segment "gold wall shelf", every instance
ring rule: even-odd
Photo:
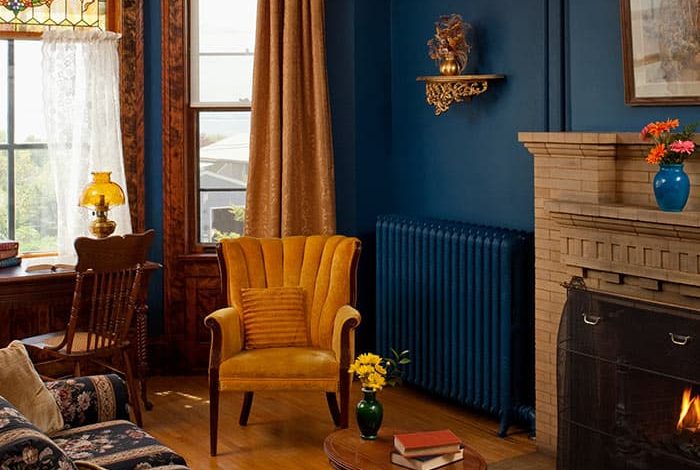
[[[503,79],[505,75],[495,74],[486,74],[482,75],[430,76],[422,76],[417,78],[417,81],[424,81],[426,89],[426,99],[427,103],[435,107],[435,115],[437,116],[447,111],[452,104],[456,102],[462,102],[472,97],[480,95],[487,91],[489,86],[489,81]]]

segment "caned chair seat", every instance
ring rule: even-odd
[[[361,242],[356,238],[340,236],[294,236],[283,238],[258,238],[246,237],[224,240],[218,246],[219,266],[228,306],[211,313],[204,322],[211,329],[212,341],[209,370],[210,400],[210,436],[211,454],[216,455],[218,425],[219,391],[245,392],[239,421],[240,425],[246,426],[255,390],[299,390],[324,392],[335,426],[348,427],[350,376],[347,369],[354,357],[354,333],[362,318],[354,307],[356,299],[356,274]],[[250,329],[251,310],[248,302],[251,287],[257,290],[287,288],[304,291],[304,315],[308,337],[308,345],[300,347],[297,342],[290,342],[287,347],[247,349],[258,345],[250,338],[258,338],[260,331],[250,330],[246,338],[246,321]],[[286,328],[284,316],[278,318],[262,334],[273,335]],[[267,305],[267,311],[274,312],[278,305]],[[281,297],[279,308],[287,307]]]
[[[337,392],[339,364],[332,351],[315,348],[290,347],[288,348],[276,348],[258,349],[243,351],[220,364],[221,390],[231,390],[246,391],[252,388],[274,390],[306,389],[333,392]]]
[[[75,355],[84,354],[93,354],[92,350],[97,345],[108,342],[106,338],[85,332],[76,331],[74,334],[71,353]],[[65,335],[65,331],[58,331],[42,335],[22,339],[21,342],[26,346],[41,349],[56,348],[64,339]],[[65,353],[67,346],[63,346],[63,347],[57,351]],[[118,348],[113,349],[118,351]]]

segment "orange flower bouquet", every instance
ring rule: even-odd
[[[683,167],[685,160],[694,155],[696,148],[693,138],[696,127],[695,123],[688,125],[680,132],[674,132],[680,127],[679,119],[669,119],[650,123],[641,130],[641,138],[645,141],[651,141],[653,145],[646,157],[646,161],[650,164],[659,164],[659,171],[654,178],[653,183],[654,194],[658,205],[661,210],[672,212],[681,212],[688,201],[690,190],[690,180]]]
[[[646,161],[650,164],[680,164],[693,155],[696,149],[693,140],[693,135],[697,126],[696,123],[689,124],[680,132],[676,133],[672,132],[680,126],[679,119],[670,119],[663,121],[651,122],[644,127],[641,132],[641,138],[645,141],[652,141],[653,145],[646,157]]]

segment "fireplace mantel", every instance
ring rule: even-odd
[[[551,218],[561,226],[560,262],[568,266],[581,269],[580,276],[586,278],[594,277],[601,278],[608,284],[625,284],[628,276],[636,277],[636,285],[648,291],[664,292],[664,283],[676,284],[679,295],[699,298],[700,294],[700,224],[700,213],[665,213],[657,210],[609,204],[593,204],[569,202],[550,201],[545,203],[545,209],[549,211]]]
[[[517,136],[534,157],[536,280],[536,396],[538,448],[555,452],[557,429],[556,360],[556,336],[566,295],[561,283],[573,276],[584,277],[587,287],[640,299],[688,307],[700,311],[700,162],[689,160],[685,166],[691,180],[691,197],[685,212],[668,214],[657,209],[651,183],[658,167],[646,164],[644,157],[649,147],[636,133],[524,132]],[[700,143],[700,135],[694,139]]]

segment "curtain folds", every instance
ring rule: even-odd
[[[335,232],[335,197],[331,126],[326,64],[324,0],[259,0],[255,51],[249,172],[246,208],[246,234],[259,237],[319,234],[331,234]]]
[[[43,36],[43,94],[48,142],[48,150],[53,172],[58,206],[58,252],[61,257],[75,256],[73,244],[76,237],[89,235],[88,225],[92,215],[89,210],[78,206],[78,201],[83,188],[91,179],[91,171],[112,171],[112,179],[126,191],[120,123],[118,34],[93,30],[46,31]],[[132,229],[127,198],[126,204],[110,210],[109,218],[117,222],[116,234],[130,233]]]

